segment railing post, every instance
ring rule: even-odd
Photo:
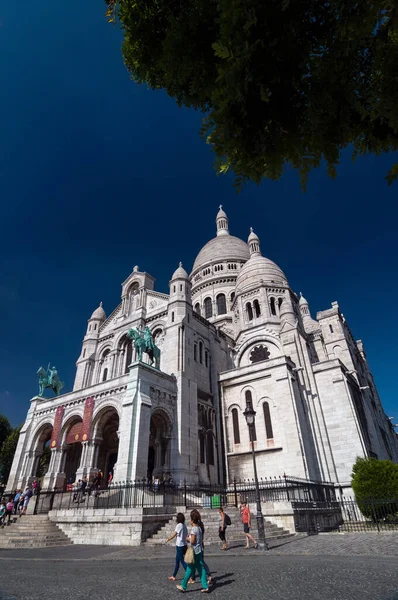
[[[237,488],[236,483],[236,478],[234,478],[234,488],[235,504],[236,509],[238,506]]]
[[[186,510],[187,508],[187,492],[186,481],[184,478],[184,503]]]
[[[287,501],[290,501],[289,492],[287,484],[287,481],[286,474],[284,474],[285,485],[286,491]]]
[[[379,522],[378,517],[376,513],[374,504],[373,499],[371,499],[372,511],[374,518],[375,519],[378,532],[380,532]]]

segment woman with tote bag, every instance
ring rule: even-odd
[[[175,586],[182,592],[186,592],[188,581],[196,568],[202,585],[202,592],[208,593],[209,589],[203,557],[203,545],[202,532],[199,523],[199,519],[197,511],[192,511],[190,516],[191,518],[191,534],[187,538],[190,544],[185,555],[185,561],[187,565],[185,576],[180,585]]]

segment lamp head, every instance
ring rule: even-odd
[[[255,422],[256,411],[251,407],[247,406],[246,409],[243,414],[246,420],[248,426],[253,426]]]

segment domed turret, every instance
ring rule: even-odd
[[[302,320],[303,326],[306,333],[312,333],[316,331],[320,330],[320,326],[318,322],[312,319],[309,307],[308,301],[304,297],[300,291],[299,307]]]
[[[226,214],[223,210],[221,204],[219,207],[219,211],[216,217],[217,232],[217,236],[224,235],[229,235],[228,224],[228,219]]]
[[[172,281],[178,279],[189,279],[188,273],[186,271],[183,267],[182,262],[181,263],[180,261],[179,266],[173,274],[172,279]]]
[[[293,307],[291,303],[285,298],[284,298],[282,303],[280,309],[279,315],[281,320],[289,320],[294,322],[296,319]]]
[[[273,284],[287,286],[287,278],[281,269],[271,260],[266,258],[261,255],[259,238],[252,229],[248,241],[250,248],[250,258],[242,268],[238,275],[236,283],[236,294],[241,293],[251,288],[258,287],[264,284]]]
[[[254,232],[252,226],[250,229],[250,234],[248,240],[248,244],[251,256],[261,256],[260,245],[260,241],[258,237]]]
[[[103,308],[103,304],[101,301],[100,304],[98,308],[93,312],[90,318],[90,321],[94,319],[96,320],[105,321],[106,319],[106,314]]]

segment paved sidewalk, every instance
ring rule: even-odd
[[[278,556],[285,555],[298,556],[302,555],[323,556],[375,556],[398,557],[398,535],[395,531],[390,533],[379,533],[321,534],[312,536],[300,535],[288,539],[276,540],[270,543],[270,550],[265,556]],[[16,560],[29,559],[94,561],[99,560],[146,560],[156,558],[173,558],[176,551],[172,542],[167,545],[131,547],[109,546],[93,546],[77,545],[52,548],[22,549],[0,549],[0,560]],[[244,550],[243,541],[241,545],[235,544],[230,546],[227,552],[223,552],[215,545],[206,547],[206,557],[259,555],[258,551],[252,550]]]

